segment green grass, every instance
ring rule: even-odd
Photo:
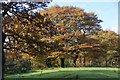
[[[75,77],[80,78],[119,78],[118,73],[118,68],[114,68],[106,67],[108,68],[103,67],[105,68],[93,67],[78,67],[74,68],[50,68],[38,69],[30,70],[26,73],[18,74],[5,74],[5,78],[77,78]]]

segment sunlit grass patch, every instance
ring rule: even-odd
[[[79,78],[116,78],[120,77],[118,75],[118,68],[109,68],[111,67],[106,68],[92,67],[78,67],[74,68],[70,67],[71,68],[50,68],[38,69],[30,70],[26,73],[20,74],[9,74],[5,75],[5,78],[73,78],[77,76]]]

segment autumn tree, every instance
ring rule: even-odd
[[[7,2],[9,3],[2,3],[2,12],[3,20],[6,16],[10,16],[8,17],[15,15],[13,16],[18,16],[16,17],[27,19],[29,20],[28,13],[28,12],[34,14],[33,10],[37,9],[38,10],[42,8],[46,7],[46,2],[42,3],[44,2],[37,2],[39,3],[33,2],[9,2],[11,3]],[[4,34],[5,34],[3,31],[3,40],[4,38]],[[22,21],[20,19],[18,20]]]
[[[112,66],[114,61],[116,63],[118,64],[118,57],[117,57],[119,53],[118,52],[118,34],[113,31],[102,30],[98,32],[98,34],[93,35],[94,40],[95,39],[98,39],[101,45],[100,50],[104,52],[102,53],[101,53],[103,57],[103,60],[106,61],[106,66],[109,66],[107,65]]]
[[[7,50],[9,54],[10,53],[13,52],[15,54],[26,53],[33,56],[33,55],[36,56],[47,55],[46,50],[49,51],[53,48],[52,43],[47,42],[42,40],[43,37],[49,37],[53,34],[52,32],[47,30],[47,28],[52,28],[52,24],[51,24],[50,20],[47,20],[47,16],[45,15],[43,16],[33,11],[35,10],[39,10],[45,7],[46,7],[47,2],[41,3],[43,2],[37,2],[39,3],[33,2],[35,3],[29,2],[21,2],[17,3],[11,2],[9,3],[2,3],[3,7],[2,10],[3,19],[2,23],[3,31],[3,45],[4,43],[3,49]],[[5,44],[5,41],[6,35],[7,37],[6,42]],[[4,54],[3,55],[4,57]]]
[[[65,54],[71,53],[69,54],[74,54],[76,55],[74,60],[74,64],[75,63],[78,57],[78,55],[81,51],[82,50],[80,49],[85,47],[81,45],[84,44],[85,44],[86,37],[91,35],[95,33],[101,29],[101,27],[99,23],[102,22],[102,21],[98,19],[97,15],[96,15],[93,13],[88,13],[83,10],[83,9],[75,7],[69,6],[62,6],[64,7],[57,6],[53,6],[49,8],[44,10],[40,11],[40,14],[47,14],[55,26],[54,26],[56,30],[55,37],[52,37],[52,39],[49,39],[53,41],[58,40],[60,46],[64,47],[63,48],[62,50],[58,50]],[[61,57],[61,63],[64,68],[64,65],[65,57]],[[92,45],[86,45],[89,47]]]

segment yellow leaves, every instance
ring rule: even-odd
[[[44,41],[48,39],[47,38],[43,38],[40,40]]]
[[[29,55],[25,53],[21,53],[18,55],[25,56],[29,56]]]
[[[97,47],[101,46],[99,45],[101,44],[92,44],[92,46]]]
[[[45,31],[45,28],[40,29],[44,31]]]
[[[63,54],[61,53],[63,52],[54,52],[50,54],[54,55]]]
[[[15,47],[19,47],[20,46],[16,44]]]
[[[18,28],[20,26],[16,25],[15,24],[15,28]]]
[[[55,39],[53,40],[60,40],[65,37],[63,35],[60,35],[52,37]]]
[[[37,27],[36,30],[40,31],[39,30],[41,29]]]
[[[106,52],[110,54],[114,53],[118,53],[118,52],[114,50],[110,50]]]
[[[71,50],[83,48],[92,48],[93,46],[92,45],[82,44],[83,45],[78,45],[70,46],[69,48],[65,47],[64,48],[64,49],[69,50]]]
[[[94,13],[88,13],[89,16],[94,16],[96,14]]]
[[[25,36],[25,33],[21,33],[22,36]]]
[[[108,34],[114,34],[114,32],[112,31],[108,31]]]
[[[64,54],[64,53],[57,51],[59,52],[53,52],[46,58],[53,58],[58,56],[59,55]]]

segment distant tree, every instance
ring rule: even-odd
[[[118,57],[117,57],[119,53],[118,52],[118,34],[113,31],[110,31],[102,30],[97,33],[99,34],[95,34],[93,37],[93,38],[98,39],[101,45],[100,50],[104,52],[100,54],[102,55],[106,62],[106,66],[109,66],[107,65],[112,66],[113,61],[114,62],[117,62],[118,64]]]

